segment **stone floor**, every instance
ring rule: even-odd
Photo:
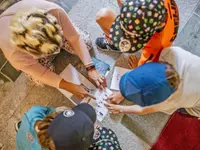
[[[73,107],[72,103],[57,90],[48,86],[42,87],[35,86],[33,83],[31,83],[22,73],[15,83],[8,83],[0,86],[0,136],[0,150],[15,150],[15,135],[14,124],[23,114],[26,111],[33,105],[44,105],[57,107],[63,105],[70,107]],[[120,116],[107,116],[102,124],[113,129],[117,133],[123,150],[148,150],[159,134],[159,132],[169,116],[159,113],[159,114],[155,114],[143,116]],[[200,7],[199,0],[176,0],[180,11],[180,28],[178,37],[174,45],[180,46],[200,56],[200,46],[199,42],[200,36]],[[77,24],[86,30],[91,33],[91,37],[93,40],[97,37],[102,35],[101,31],[95,21],[95,15],[98,10],[103,7],[110,7],[117,10],[117,6],[115,0],[78,0],[78,2],[75,0],[60,0],[63,6],[69,13],[70,18]],[[125,61],[126,55],[121,55],[117,53],[112,53],[100,52],[94,47],[93,55],[102,60],[108,63],[112,66],[115,64],[115,60],[119,59],[116,65],[124,66],[127,62]],[[54,61],[61,67],[56,71],[59,72],[70,62],[78,68],[79,61],[75,57],[63,52],[61,56]],[[111,73],[108,78],[110,82]],[[73,2],[67,5],[68,1]],[[66,59],[68,61],[61,61]],[[126,129],[123,125],[127,127]],[[75,6],[71,6],[75,4]]]

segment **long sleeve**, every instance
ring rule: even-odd
[[[63,9],[55,9],[48,11],[57,18],[58,22],[62,29],[64,34],[64,38],[70,43],[73,48],[75,52],[79,57],[82,61],[84,65],[90,64],[92,61],[88,50],[86,45],[83,40],[80,36],[76,29],[72,23],[70,19],[66,13]]]
[[[32,57],[27,54],[19,51],[17,51],[13,53],[10,59],[9,59],[11,63],[15,68],[24,72],[28,74],[34,78],[35,79],[41,81],[41,82],[50,86],[58,88],[61,80],[63,79],[58,75],[51,71],[47,68],[38,63],[39,62]]]

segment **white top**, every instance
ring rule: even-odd
[[[195,116],[200,117],[200,70],[199,72],[200,66],[200,57],[197,56],[178,47],[170,47],[163,50],[160,56],[160,61],[165,61],[173,65],[179,74],[181,79],[181,82],[177,91],[169,97],[166,101],[167,101],[166,105],[160,106],[159,110],[168,114],[172,114],[175,111],[180,108],[186,108],[186,109],[191,115]]]

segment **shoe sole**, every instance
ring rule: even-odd
[[[15,131],[18,132],[20,124],[21,124],[21,121],[20,120],[19,122],[15,123],[14,127],[15,125]]]
[[[105,52],[110,52],[108,51],[119,53],[123,53],[121,51],[117,51],[110,49],[112,48],[104,49],[101,48],[96,44],[97,49]]]

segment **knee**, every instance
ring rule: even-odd
[[[115,13],[112,9],[108,8],[103,8],[99,10],[96,15],[96,22],[99,24],[103,23],[104,21],[110,19],[108,18],[114,17],[112,16],[116,14]]]

